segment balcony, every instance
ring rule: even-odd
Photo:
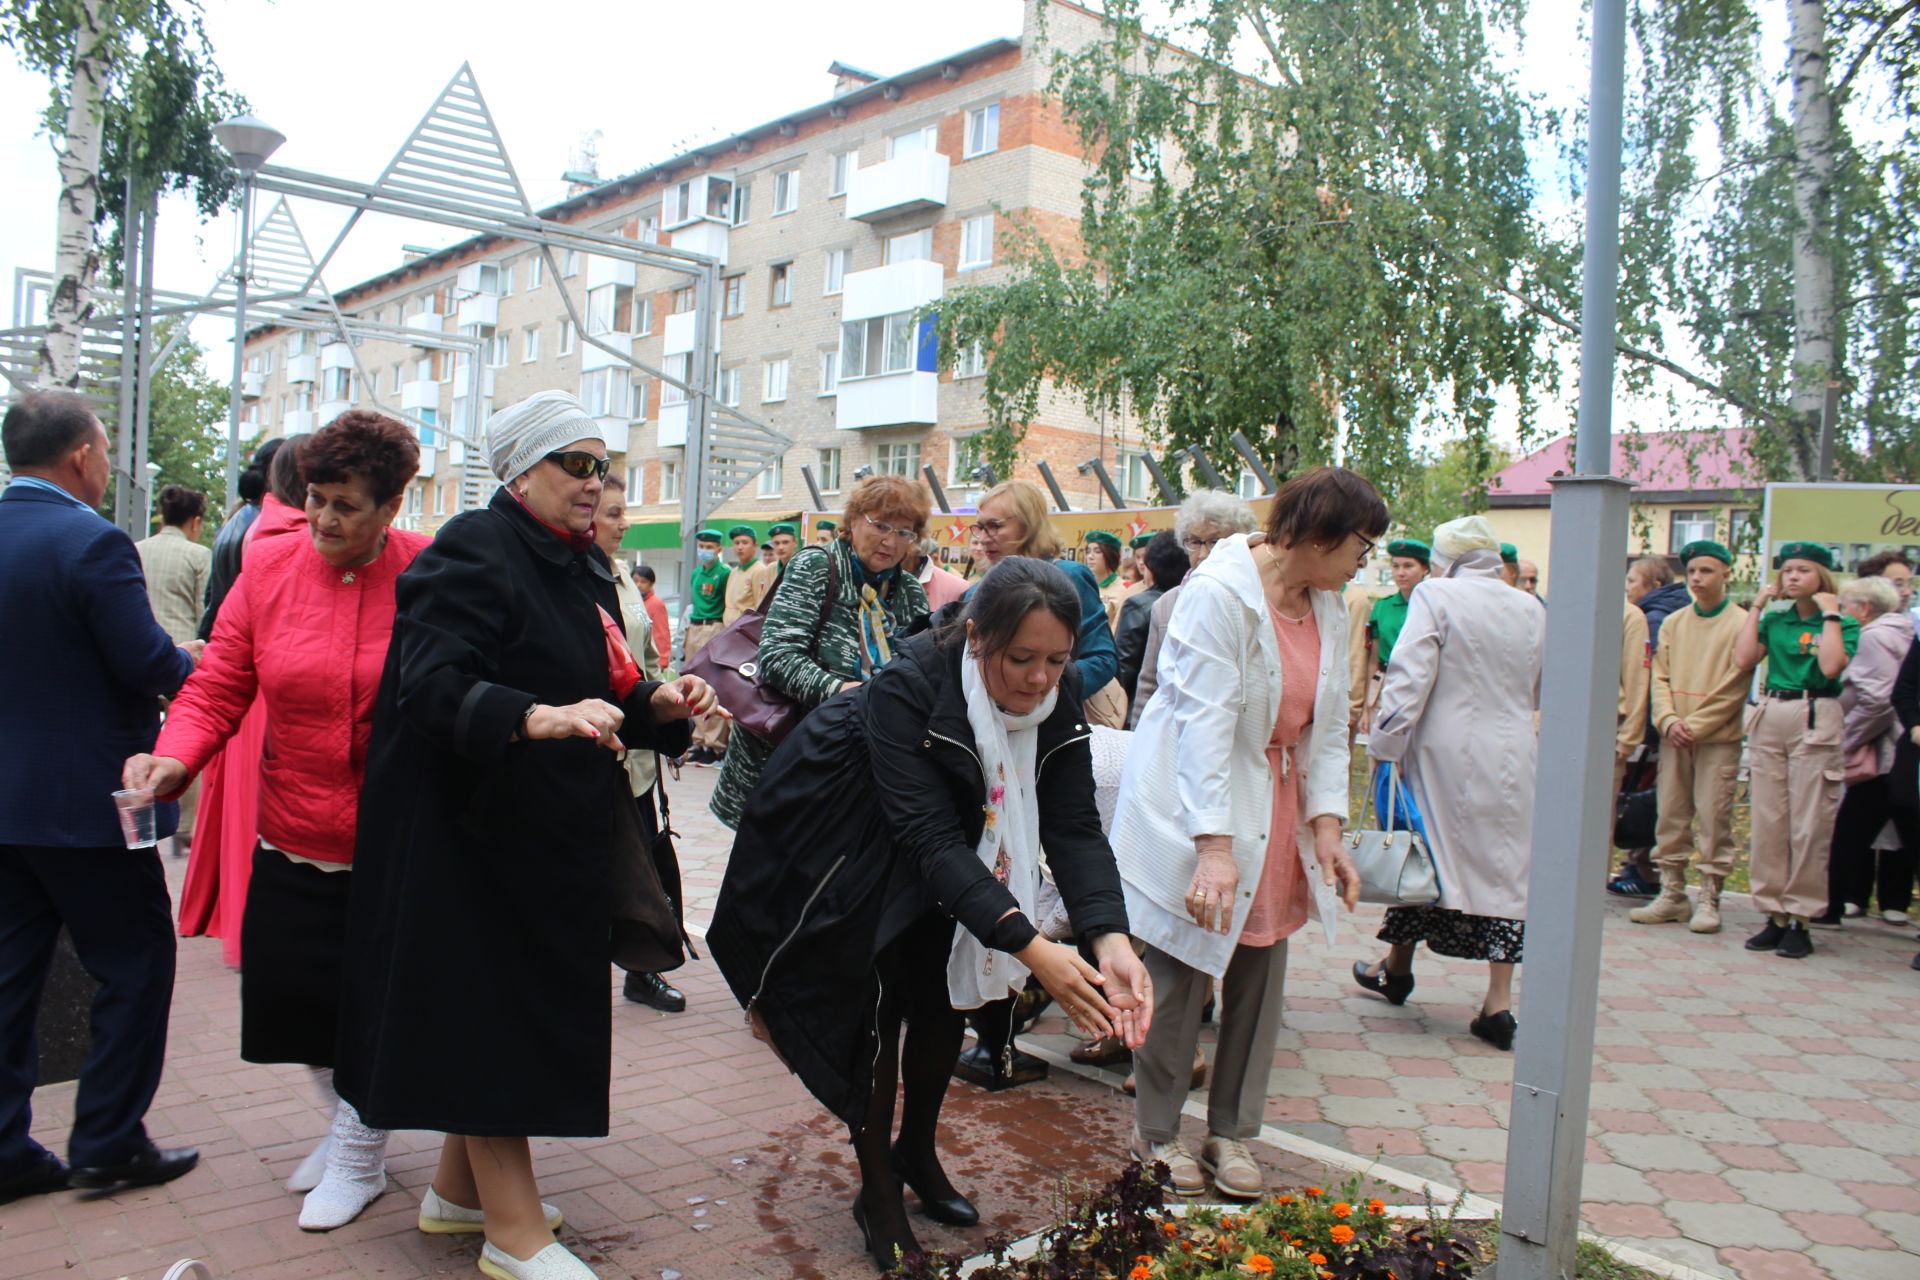
[[[457,307],[456,324],[461,327],[476,325],[490,328],[498,325],[500,299],[496,295],[482,293],[462,298]]]
[[[286,366],[286,378],[289,383],[298,384],[310,384],[316,380],[318,369],[317,357],[311,354],[289,357]]]
[[[404,383],[401,389],[400,406],[405,412],[423,408],[436,409],[440,402],[440,384],[430,379],[420,379]]]
[[[849,274],[845,277],[841,311],[842,321],[852,321],[916,310],[944,296],[944,270],[939,263],[925,260],[912,260]]]
[[[610,284],[632,288],[636,280],[636,263],[601,256],[589,255],[584,258],[585,278],[584,288],[590,290]]]
[[[419,465],[416,474],[417,478],[433,478],[437,471],[438,449],[433,447],[422,447],[419,452]],[[436,438],[441,438],[438,432]]]
[[[344,342],[331,342],[321,347],[319,353],[319,366],[321,370],[350,369],[354,367],[354,361],[351,344]]]
[[[729,225],[715,221],[702,221],[674,230],[671,234],[671,246],[676,249],[715,258],[722,267],[728,264]]]
[[[669,356],[693,352],[697,332],[695,312],[683,312],[668,315],[665,321],[662,354]]]
[[[317,429],[318,421],[315,413],[309,410],[290,411],[281,417],[282,436],[311,433]]]
[[[895,217],[944,207],[948,200],[950,163],[946,156],[934,150],[914,151],[879,164],[855,170],[849,177],[845,208],[845,217],[871,223]]]
[[[241,393],[243,398],[249,400],[258,399],[263,393],[266,378],[264,373],[256,370],[243,371],[241,383]]]
[[[353,403],[349,401],[326,401],[318,404],[315,411],[318,421],[324,424],[333,422],[337,418],[353,408]]]
[[[937,422],[938,392],[938,373],[909,371],[872,377],[841,381],[837,384],[836,427],[843,430],[915,424],[932,425]]]
[[[682,447],[686,445],[689,416],[689,404],[684,403],[662,405],[658,412],[658,447]]]
[[[630,335],[611,332],[594,336],[592,340],[584,340],[580,343],[581,371],[585,373],[600,369],[623,366],[625,362],[619,357],[595,345],[596,340],[625,354],[631,352],[632,339]]]
[[[444,317],[431,312],[421,312],[408,316],[403,322],[402,328],[422,333],[443,336],[445,331]]]

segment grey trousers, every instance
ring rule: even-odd
[[[1288,943],[1284,940],[1268,947],[1236,947],[1221,985],[1216,1004],[1217,1050],[1208,1092],[1208,1130],[1211,1135],[1244,1140],[1257,1136],[1263,1122],[1274,1049],[1281,1025]],[[1179,1135],[1181,1111],[1188,1090],[1205,998],[1206,975],[1149,946],[1144,957],[1155,992],[1154,1016],[1146,1044],[1134,1054],[1137,1126],[1140,1136],[1152,1143],[1170,1142]]]

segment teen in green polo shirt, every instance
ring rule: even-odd
[[[1349,667],[1352,684],[1352,725],[1356,734],[1369,732],[1371,711],[1378,692],[1380,679],[1408,615],[1411,592],[1429,575],[1431,552],[1427,543],[1409,538],[1391,541],[1387,545],[1395,591],[1372,601],[1366,622],[1351,639],[1353,649]]]
[[[1753,903],[1769,917],[1762,929],[1747,940],[1745,948],[1797,959],[1813,952],[1806,922],[1826,908],[1832,832],[1843,789],[1841,676],[1858,646],[1859,624],[1839,611],[1832,553],[1822,544],[1798,541],[1781,547],[1778,577],[1763,586],[1735,648],[1735,663],[1745,672],[1767,662],[1766,690],[1748,721],[1752,829],[1750,875]],[[1787,601],[1783,608],[1768,608],[1776,600]]]

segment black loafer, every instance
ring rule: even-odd
[[[1503,1010],[1493,1014],[1484,1014],[1475,1018],[1469,1026],[1472,1034],[1502,1051],[1511,1051],[1517,1031],[1517,1022],[1510,1010]]]
[[[20,1171],[0,1179],[0,1205],[31,1196],[67,1189],[70,1185],[70,1171],[66,1163],[51,1153],[42,1153],[39,1160]]]
[[[1352,970],[1355,981],[1363,989],[1382,996],[1390,1003],[1397,1006],[1404,1005],[1416,985],[1415,976],[1410,972],[1404,975],[1394,975],[1385,971],[1384,966],[1379,974],[1373,974],[1367,962],[1355,962]]]
[[[1014,1048],[1007,1069],[1003,1071],[1001,1063],[976,1041],[962,1050],[952,1071],[952,1076],[992,1092],[1001,1091],[1047,1078],[1050,1068],[1045,1061]]]
[[[72,1185],[79,1188],[98,1189],[119,1186],[145,1186],[166,1183],[192,1170],[198,1164],[199,1152],[194,1148],[161,1148],[149,1143],[145,1150],[126,1160],[109,1164],[74,1167],[71,1172]]]
[[[629,972],[623,982],[623,995],[625,999],[651,1007],[663,1012],[674,1013],[682,1012],[688,1007],[684,994],[666,982],[659,973]]]
[[[905,1185],[913,1190],[927,1216],[940,1223],[956,1226],[972,1226],[979,1222],[979,1212],[972,1202],[948,1184],[945,1195],[930,1194],[925,1188],[929,1181],[902,1157],[896,1145],[889,1150],[893,1170]]]

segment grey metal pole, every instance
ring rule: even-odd
[[[1622,600],[1619,571],[1626,547],[1629,483],[1611,475],[1611,424],[1618,273],[1618,227],[1625,33],[1625,0],[1594,0],[1579,413],[1574,475],[1554,481],[1551,561],[1554,602],[1548,617],[1527,911],[1530,925],[1513,1085],[1497,1280],[1565,1280],[1574,1274],[1591,1079],[1601,940],[1601,894],[1608,856]]]
[[[1224,490],[1228,487],[1210,461],[1198,447],[1189,447],[1182,451],[1192,463],[1199,475],[1204,486],[1216,490]]]
[[[813,502],[813,510],[820,511],[826,510],[826,505],[810,464],[801,464],[800,469],[802,477],[806,484]]]
[[[1078,469],[1081,475],[1091,471],[1116,510],[1126,510],[1127,503],[1108,473],[1101,458],[1096,456],[1081,464]]]
[[[246,310],[254,178],[251,170],[243,171],[240,248],[236,261],[235,331],[228,419],[228,436],[225,475],[225,518],[231,518],[238,506],[238,490],[240,435],[245,359]]]
[[[1059,511],[1063,513],[1071,512],[1072,509],[1052,472],[1048,463],[1043,459],[1036,461],[1036,465],[1054,500]]]
[[[1181,500],[1181,494],[1173,485],[1152,453],[1147,452],[1142,454],[1144,463],[1161,495],[1163,505],[1177,505]]]
[[[936,504],[943,514],[951,514],[952,509],[932,465],[923,465],[922,472],[924,477],[929,486]]]
[[[1230,438],[1233,447],[1263,486],[1263,491],[1269,494],[1276,493],[1280,484],[1270,469],[1266,467],[1243,432],[1236,430]]]
[[[153,304],[157,207],[157,192],[146,192],[139,217],[140,230],[139,329],[136,364],[139,374],[134,403],[134,430],[132,478],[136,502],[142,513],[143,524],[137,536],[144,539],[152,533],[151,500],[154,476],[148,469],[151,426],[151,392],[155,371],[151,366],[154,342]]]
[[[135,183],[130,175],[125,182],[121,223],[123,243],[122,279],[121,350],[118,386],[118,432],[115,444],[114,524],[130,533],[136,528],[131,511],[135,387],[144,374],[138,358],[138,332],[136,318],[138,310],[138,221],[135,215]]]

